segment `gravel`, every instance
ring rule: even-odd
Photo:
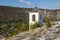
[[[13,40],[60,40],[60,29],[57,24],[57,26],[55,25],[53,25],[52,27],[48,28],[40,27],[33,30],[31,30],[24,32],[18,34],[13,37]]]

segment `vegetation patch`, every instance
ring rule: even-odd
[[[47,17],[45,17],[45,23],[47,28],[51,27],[51,22],[49,18]]]
[[[40,27],[40,26],[36,21],[34,24],[30,26],[30,29],[34,29]]]
[[[0,28],[0,35],[3,35],[5,37],[9,37],[14,35],[20,32],[27,31],[29,27],[28,28],[28,23],[23,24],[25,23],[15,22],[11,22],[13,23],[9,23],[3,24]]]

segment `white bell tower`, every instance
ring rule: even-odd
[[[34,24],[36,21],[38,24],[39,20],[39,11],[40,11],[38,7],[37,9],[37,4],[35,8],[33,8],[33,10],[29,12],[29,26]]]
[[[36,21],[38,24],[39,20],[39,12],[29,12],[29,26],[35,23]]]
[[[34,8],[33,9],[33,10],[29,12],[29,28],[30,30],[30,26],[34,24],[36,21],[41,27],[43,24],[43,18],[41,10],[38,10],[40,9],[36,7]]]

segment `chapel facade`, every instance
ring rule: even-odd
[[[40,9],[36,7],[32,9],[33,10],[29,12],[29,26],[32,25],[37,22],[41,27],[43,24],[43,12],[42,14],[41,10],[38,10]]]

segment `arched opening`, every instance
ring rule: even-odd
[[[35,15],[32,16],[32,21],[35,21]]]

